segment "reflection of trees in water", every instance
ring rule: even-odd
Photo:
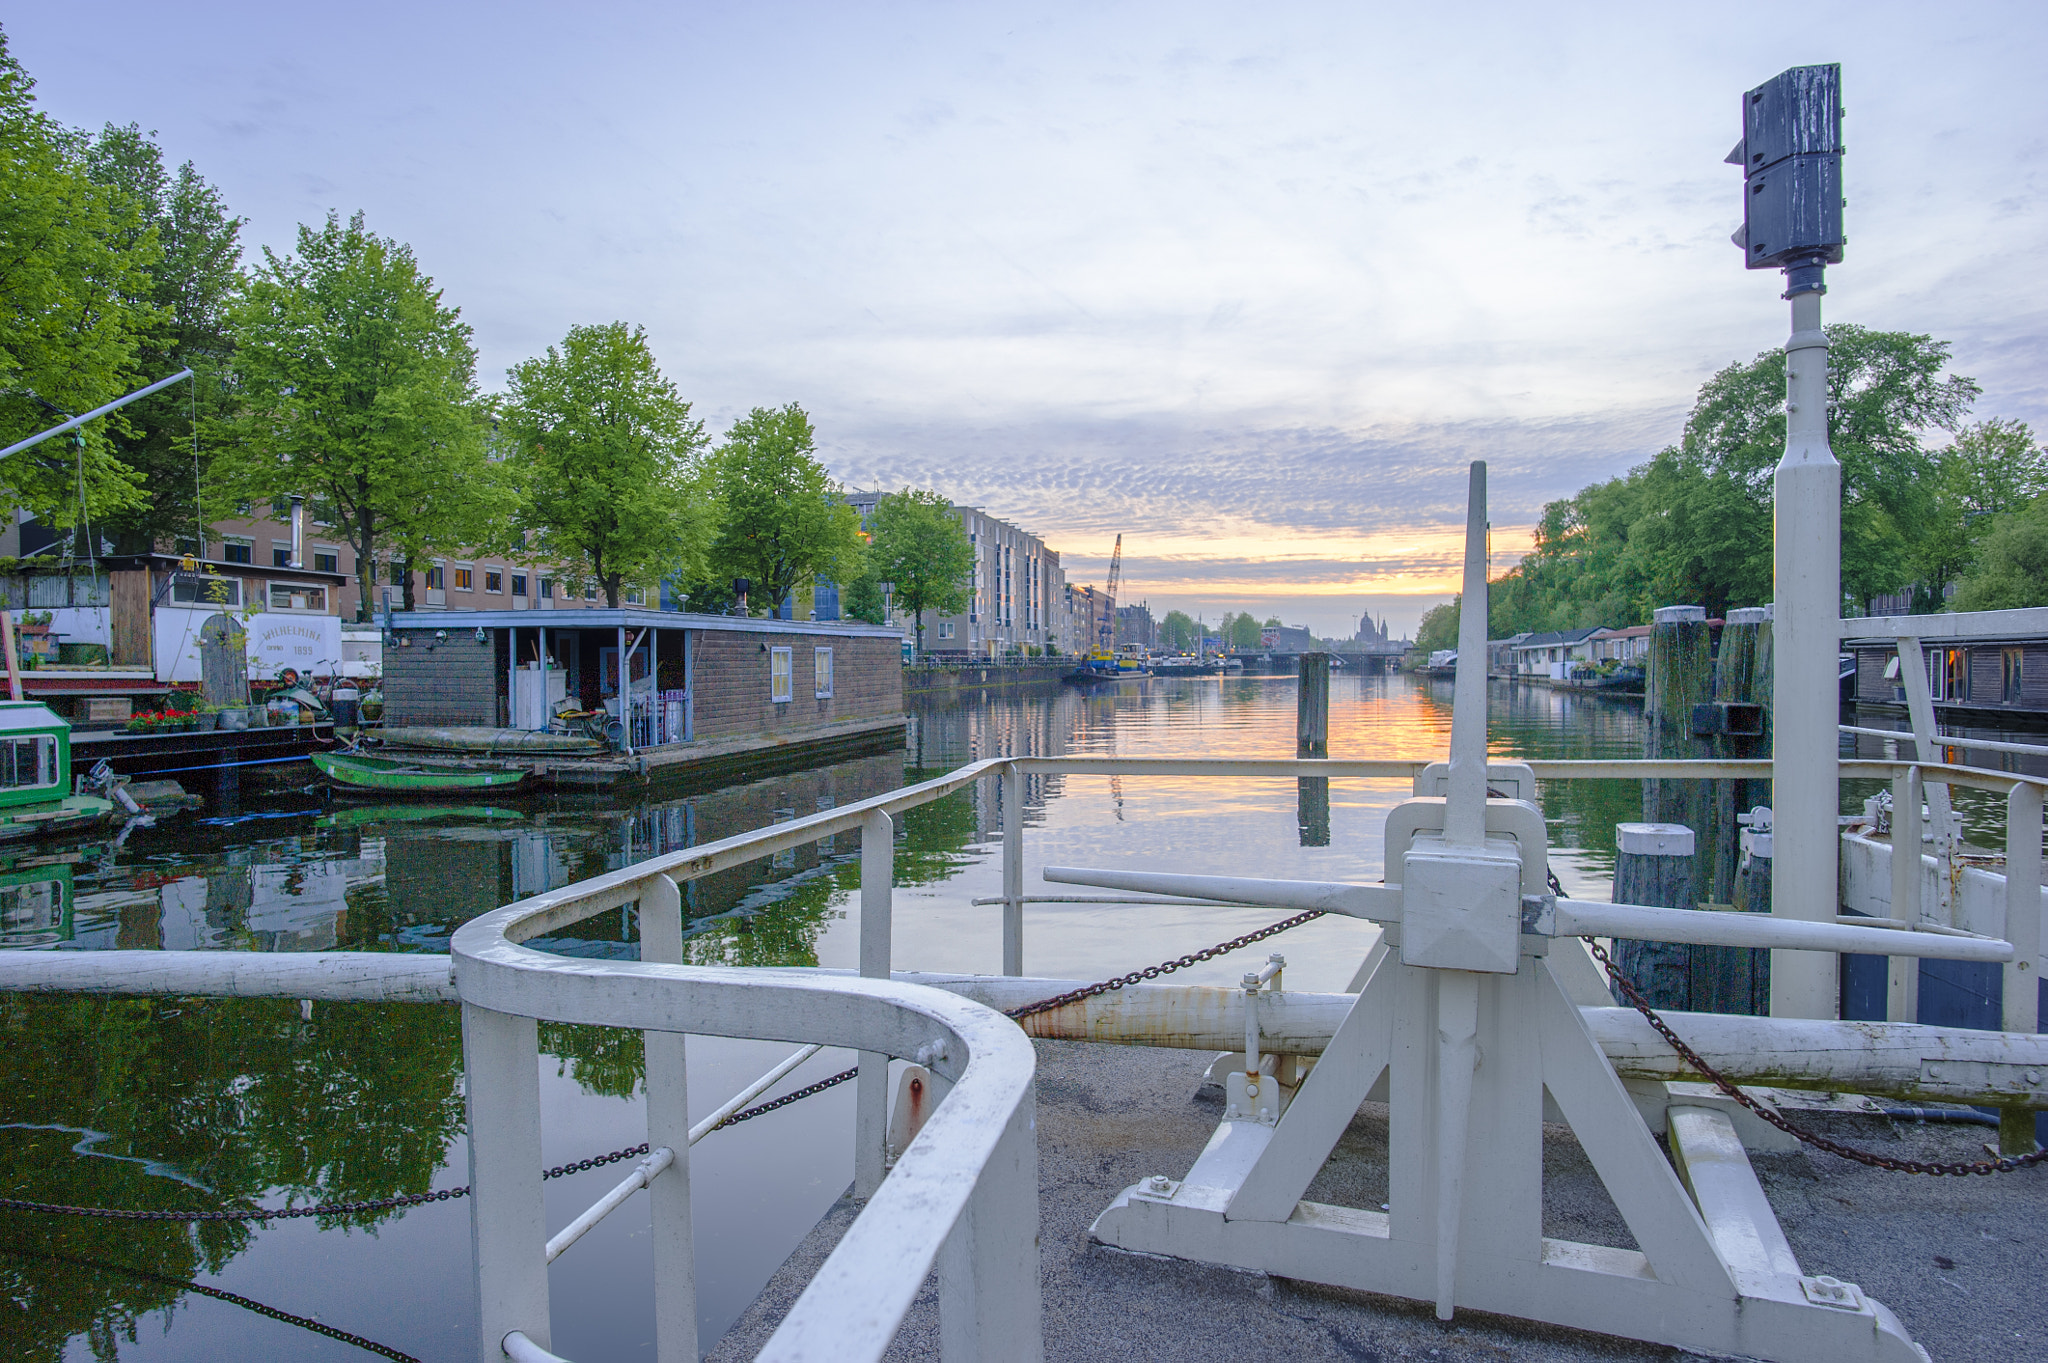
[[[569,1076],[590,1094],[621,1098],[632,1098],[644,1078],[644,1056],[643,1033],[635,1029],[543,1022],[538,1025],[540,1050],[558,1059],[557,1074]]]
[[[463,1123],[459,1022],[453,1007],[411,1004],[322,1005],[308,1022],[291,1000],[154,1000],[0,995],[0,1026],[13,1041],[0,1056],[0,1123],[21,1124],[0,1134],[10,1157],[7,1196],[60,1204],[184,1210],[332,1201],[369,1200],[425,1191]],[[137,1317],[172,1305],[179,1290],[163,1283],[21,1257],[0,1257],[0,1333],[8,1358],[58,1360],[69,1337],[83,1334],[100,1360],[113,1360],[120,1339],[135,1340]],[[252,1240],[248,1224],[107,1221],[5,1213],[0,1232],[13,1250],[128,1263],[182,1279],[217,1272]],[[373,1226],[391,1212],[319,1219],[322,1227]],[[74,1153],[80,1131],[108,1134],[89,1147],[100,1159]]]

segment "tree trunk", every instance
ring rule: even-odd
[[[394,565],[399,571],[399,583],[402,587],[403,609],[410,613],[417,609],[414,591],[414,572],[411,560],[407,559],[400,565]]]

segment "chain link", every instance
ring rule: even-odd
[[[0,1252],[15,1257],[47,1261],[120,1274],[179,1288],[232,1304],[262,1315],[356,1347],[400,1363],[422,1363],[417,1357],[361,1336],[306,1317],[295,1315],[243,1296],[204,1284],[133,1267],[66,1255],[0,1247]]]
[[[1588,947],[1626,999],[1665,1039],[1685,1062],[1736,1101],[1767,1122],[1808,1145],[1867,1166],[1898,1172],[1939,1176],[1986,1175],[2013,1171],[2048,1161],[2048,1149],[2021,1156],[1971,1162],[1924,1162],[1885,1157],[1841,1144],[1825,1136],[1798,1128],[1754,1099],[1707,1063],[1673,1031],[1621,971],[1598,942],[1587,938]]]

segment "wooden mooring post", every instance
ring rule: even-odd
[[[1612,901],[1658,907],[1695,908],[1695,835],[1692,829],[1676,823],[1646,822],[1617,824],[1617,856]],[[1689,1009],[1691,994],[1691,946],[1620,938],[1613,944],[1616,967],[1656,1008]]]
[[[1304,652],[1299,656],[1298,675],[1297,758],[1327,758],[1330,687],[1330,655],[1318,652]],[[1298,827],[1301,846],[1328,846],[1330,842],[1329,780],[1321,777],[1298,777]]]

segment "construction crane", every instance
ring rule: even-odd
[[[1121,565],[1121,533],[1116,538],[1106,583],[1107,609],[1102,623],[1098,625],[1098,647],[1104,655],[1113,655],[1115,646],[1116,599],[1119,584]]]

